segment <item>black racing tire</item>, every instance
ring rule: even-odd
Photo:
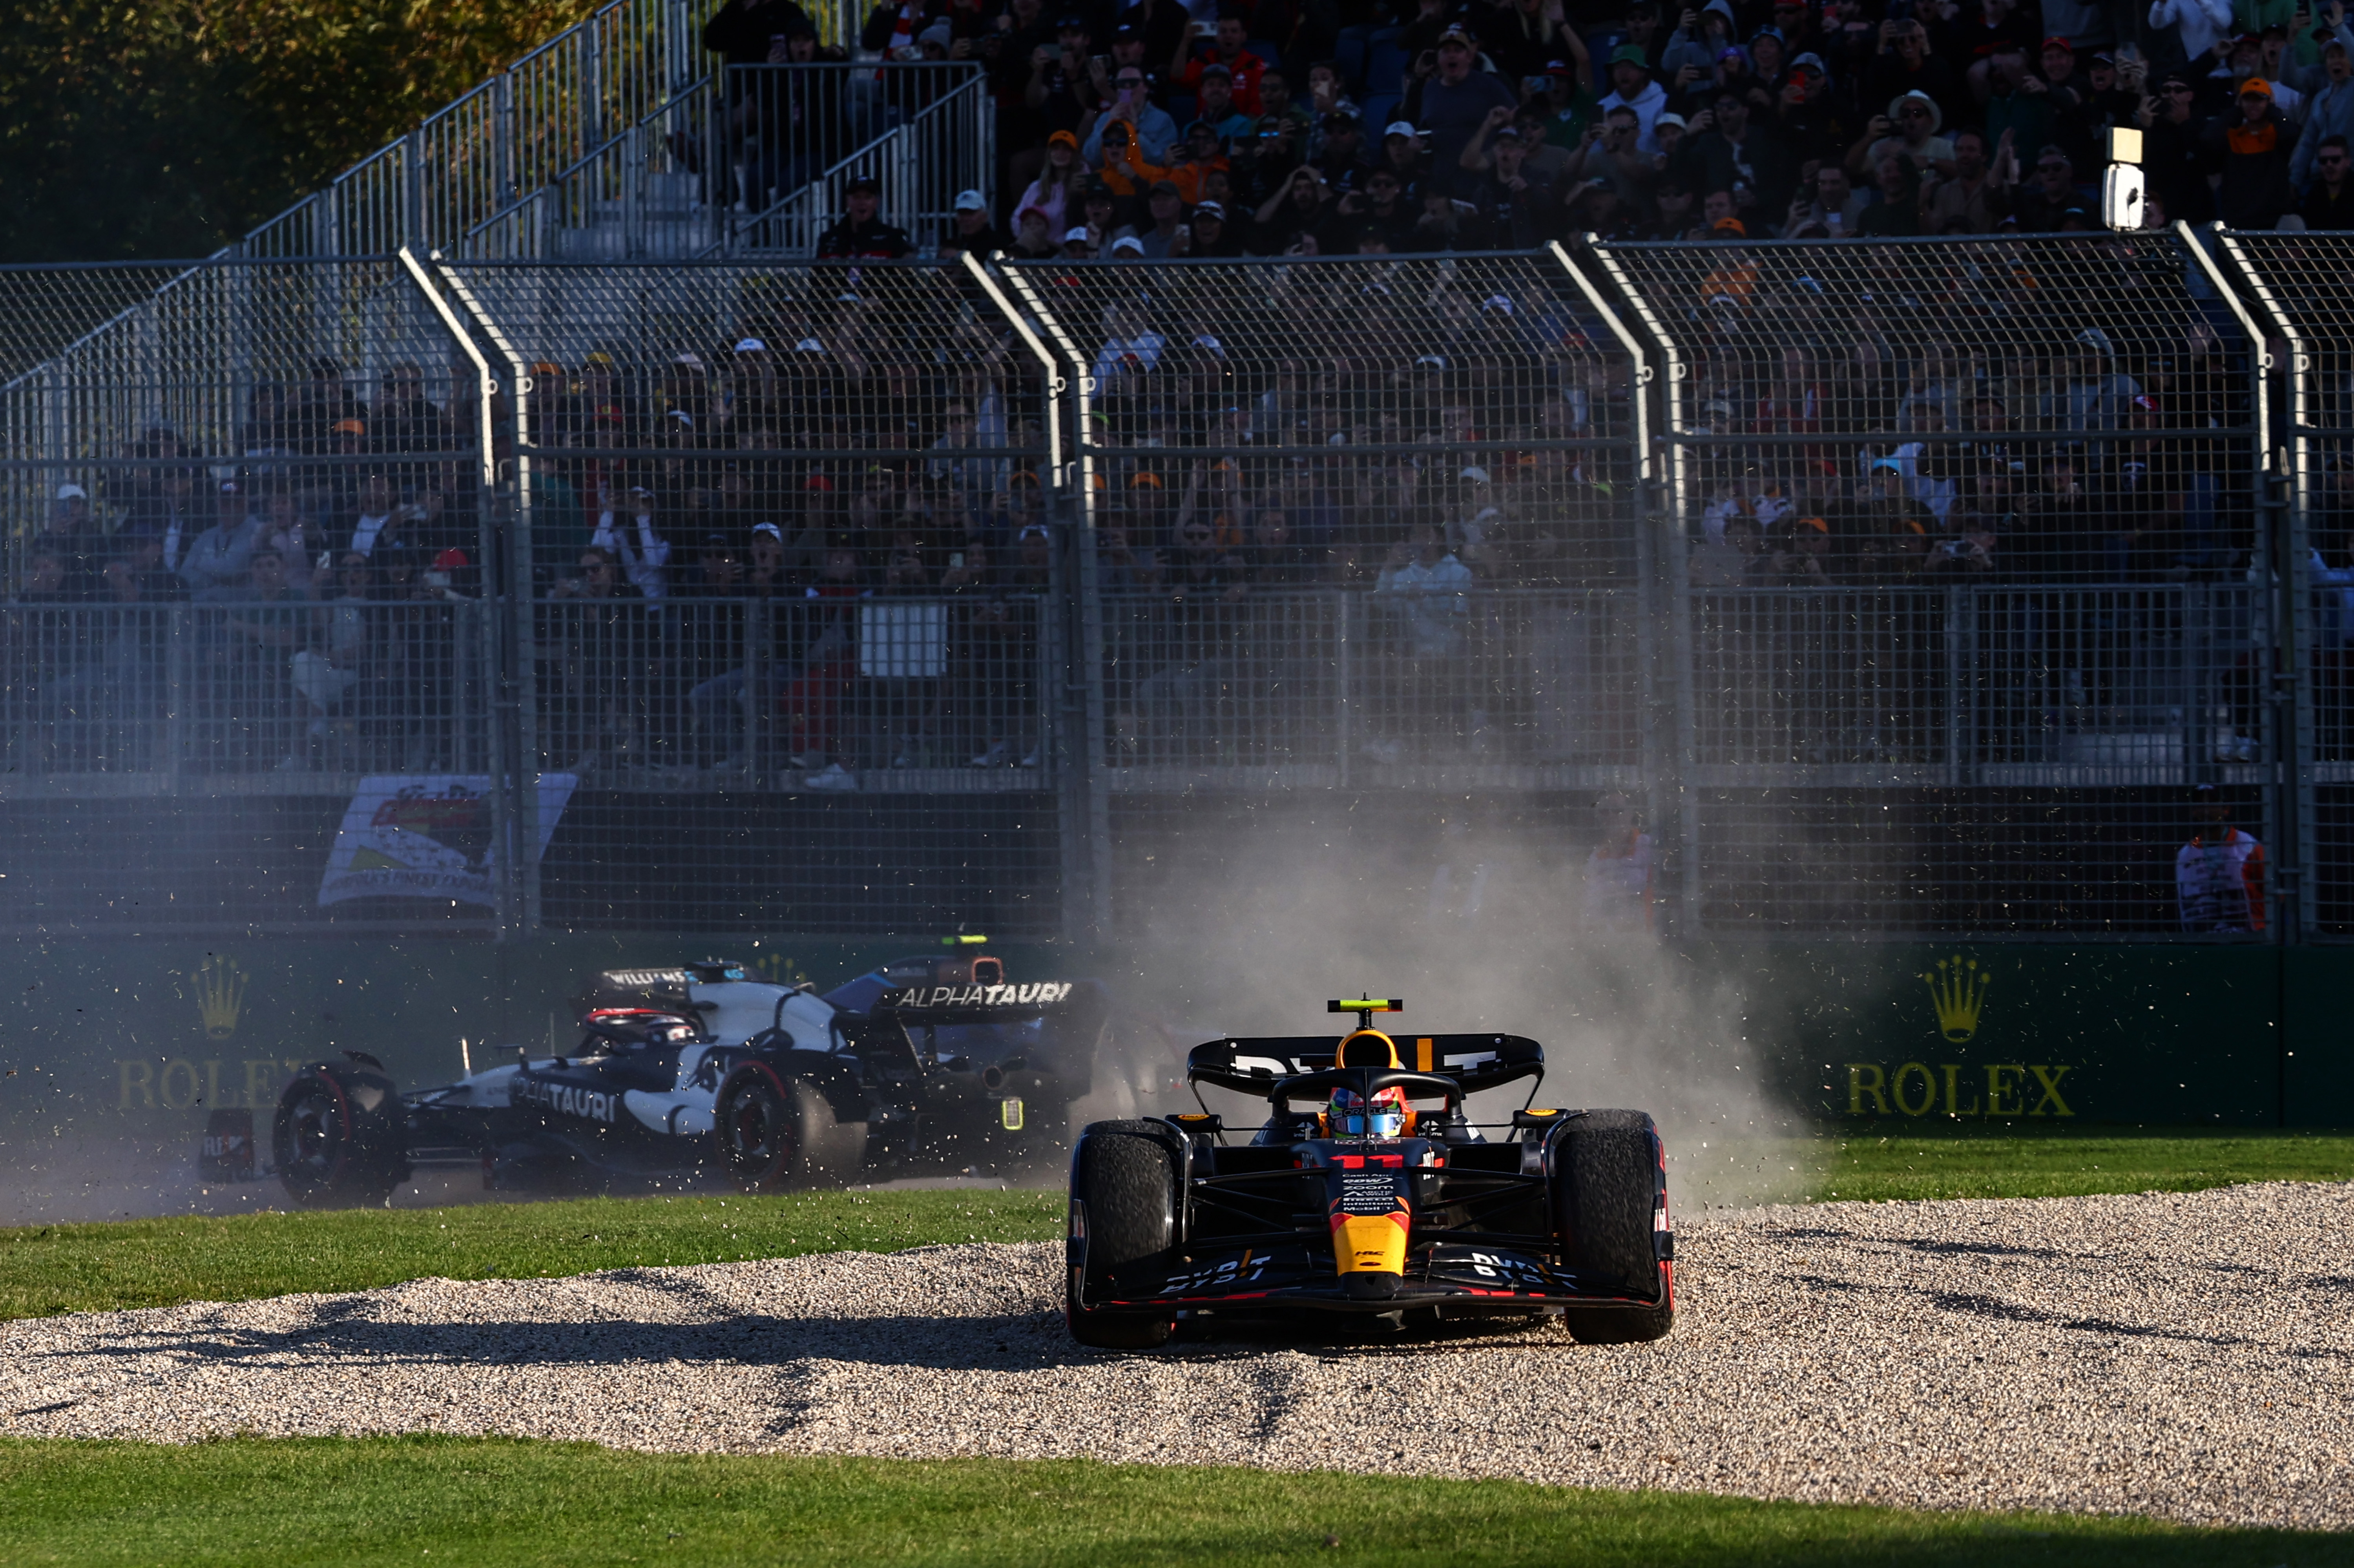
[[[1164,1257],[1178,1241],[1176,1167],[1172,1149],[1141,1121],[1090,1124],[1074,1157],[1071,1181],[1074,1229],[1085,1223],[1084,1246],[1075,1234],[1067,1252],[1066,1319],[1070,1336],[1080,1344],[1103,1350],[1146,1350],[1164,1345],[1175,1326],[1174,1314],[1152,1316],[1104,1312],[1085,1306],[1086,1298],[1119,1292],[1122,1287],[1158,1284],[1163,1276]]]
[[[355,1063],[322,1061],[302,1068],[281,1094],[272,1125],[273,1162],[283,1187],[297,1205],[315,1209],[381,1205],[411,1174],[405,1149],[405,1116],[394,1081],[383,1072]]]
[[[720,1164],[744,1192],[772,1192],[841,1186],[855,1174],[863,1161],[867,1124],[840,1121],[823,1092],[807,1080],[783,1075],[767,1062],[741,1063],[724,1081],[715,1099],[715,1131]]]
[[[1596,1110],[1575,1118],[1564,1128],[1555,1145],[1552,1188],[1554,1219],[1566,1266],[1582,1286],[1654,1301],[1651,1307],[1571,1308],[1564,1316],[1572,1336],[1584,1344],[1644,1343],[1665,1337],[1673,1326],[1672,1266],[1662,1255],[1658,1230],[1666,1202],[1663,1148],[1651,1117],[1638,1110]]]

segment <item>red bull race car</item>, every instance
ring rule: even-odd
[[[307,1065],[283,1090],[268,1134],[276,1172],[295,1202],[313,1206],[380,1202],[424,1165],[480,1166],[487,1187],[526,1192],[620,1192],[718,1183],[764,1192],[935,1171],[1059,1162],[1066,1150],[1068,1104],[1088,1094],[1109,1003],[1094,981],[1010,981],[997,958],[960,954],[895,960],[828,992],[762,980],[724,959],[669,969],[601,971],[584,988],[578,1041],[564,1052],[535,1054],[522,1048],[450,1084],[402,1093],[376,1059],[355,1053]]]
[[[1072,1154],[1066,1250],[1066,1322],[1075,1340],[1102,1349],[1146,1349],[1166,1341],[1182,1319],[1196,1325],[1317,1314],[1379,1315],[1399,1328],[1413,1322],[1559,1314],[1579,1341],[1601,1344],[1658,1340],[1672,1329],[1673,1251],[1662,1141],[1650,1116],[1637,1110],[1520,1109],[1508,1124],[1472,1125],[1464,1108],[1469,1095],[1543,1075],[1542,1046],[1516,1034],[1391,1034],[1371,1027],[1373,1014],[1403,1010],[1397,1000],[1354,999],[1328,1004],[1360,1018],[1346,1036],[1225,1039],[1197,1045],[1189,1055],[1188,1082],[1267,1099],[1272,1114],[1245,1140],[1211,1112],[1089,1124]]]

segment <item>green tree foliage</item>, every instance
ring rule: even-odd
[[[0,33],[0,260],[174,259],[207,254],[312,191],[535,45],[591,12],[591,0],[10,0]]]

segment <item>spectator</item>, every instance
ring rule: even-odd
[[[1363,144],[1362,126],[1354,113],[1329,113],[1321,118],[1319,148],[1311,161],[1336,196],[1359,190],[1372,167]]]
[[[98,572],[104,549],[104,538],[92,514],[87,490],[80,483],[69,482],[57,486],[46,524],[33,546],[53,556],[64,565],[67,577],[62,590],[71,599],[94,598],[100,588]]]
[[[647,600],[660,600],[667,588],[667,568],[673,548],[656,525],[654,493],[645,486],[635,486],[627,493],[620,514],[609,505],[598,514],[589,543],[612,554],[622,565],[628,583]]]
[[[1554,60],[1585,60],[1585,46],[1566,20],[1563,0],[1505,0],[1490,9],[1476,27],[1485,52],[1501,76],[1511,82],[1525,83],[1545,75]]]
[[[1197,93],[1196,118],[1185,128],[1189,135],[1196,126],[1207,125],[1223,143],[1256,134],[1257,116],[1245,112],[1235,99],[1231,77],[1224,66],[1214,63],[1205,68]]]
[[[1580,924],[1587,930],[1649,932],[1654,928],[1654,843],[1651,836],[1642,832],[1632,802],[1627,795],[1614,791],[1601,796],[1594,804],[1597,837],[1585,861],[1581,890]]]
[[[1945,57],[1934,51],[1929,33],[1917,15],[1899,19],[1882,20],[1877,28],[1875,52],[1861,88],[1861,101],[1876,104],[1898,100],[1916,92],[1942,108],[1961,109],[1963,100],[1954,69]]]
[[[1519,107],[1519,96],[1501,78],[1476,69],[1476,48],[1469,33],[1453,26],[1442,35],[1436,48],[1436,73],[1417,83],[1417,95],[1410,95],[1406,108],[1410,116],[1419,105],[1418,123],[1424,128],[1434,179],[1446,185],[1467,187],[1470,182],[1462,176],[1458,163],[1465,143],[1484,130],[1491,111],[1501,107],[1508,115]]]
[[[2196,89],[2188,74],[2174,71],[2162,79],[2157,98],[2145,101],[2135,119],[2148,132],[2144,154],[2148,187],[2173,220],[2201,224],[2211,221],[2214,212],[2213,194],[2208,179],[2207,157],[2202,142],[2203,123],[2195,113]]]
[[[553,597],[561,606],[551,609],[546,643],[560,683],[561,696],[551,748],[572,771],[583,771],[605,760],[637,750],[642,743],[641,708],[647,640],[651,628],[640,593],[624,578],[618,557],[610,550],[591,546],[577,557],[578,575],[557,582]]]
[[[2052,142],[2053,116],[2041,79],[2027,66],[2023,46],[2008,42],[1985,62],[1982,130],[1999,142],[2006,132],[2013,133],[2016,146],[2039,148]]]
[[[1254,217],[1254,232],[1261,253],[1284,253],[1304,235],[1318,235],[1327,219],[1331,199],[1319,173],[1312,165],[1302,165],[1262,204]]]
[[[2332,137],[2354,139],[2354,52],[2349,52],[2349,43],[2343,36],[2332,37],[2323,49],[2320,79],[2314,83],[2297,147],[2291,156],[2291,181],[2299,190],[2307,190],[2321,150]],[[2342,3],[2331,7],[2341,35],[2346,27]],[[2344,227],[2340,224],[2314,225],[2308,216],[2308,227]]]
[[[288,583],[283,561],[275,551],[257,549],[248,558],[248,578],[224,624],[226,667],[224,696],[228,713],[249,725],[249,735],[263,751],[281,750],[277,768],[285,772],[314,765],[307,747],[296,748],[285,729],[293,714],[292,678],[293,655],[310,645],[315,634],[312,611],[303,608],[304,596]]]
[[[873,176],[860,175],[853,177],[843,187],[845,216],[819,235],[815,255],[818,260],[897,260],[908,256],[915,248],[905,231],[881,221],[877,214],[880,203],[879,183]]]
[[[2216,118],[2202,134],[2201,144],[2212,164],[2220,169],[2219,216],[2229,228],[2246,229],[2272,229],[2296,203],[2287,171],[2300,132],[2275,104],[2270,84],[2253,76],[2243,82],[2233,109]]]
[[[1078,139],[1067,130],[1057,130],[1048,139],[1045,164],[1035,179],[1025,188],[1016,204],[1016,212],[1036,207],[1045,214],[1050,233],[1062,234],[1077,223],[1089,173],[1080,161]]]
[[[1523,249],[1538,248],[1552,238],[1558,204],[1552,187],[1525,170],[1525,148],[1517,128],[1507,124],[1500,129],[1493,146],[1493,166],[1469,196],[1490,248]]]
[[[704,26],[700,39],[705,49],[721,54],[726,65],[755,65],[772,61],[776,47],[798,27],[807,27],[815,36],[807,14],[794,0],[726,0]]]
[[[1827,163],[1818,169],[1811,198],[1802,193],[1793,203],[1793,219],[1822,224],[1835,238],[1858,233],[1861,215],[1872,200],[1870,193],[1855,189],[1842,164]]]
[[[1892,154],[1902,156],[1920,173],[1951,174],[1954,155],[1951,142],[1942,135],[1943,113],[1935,101],[1916,91],[1891,101],[1886,114],[1872,118],[1862,139],[1849,149],[1846,161],[1851,174],[1876,175],[1881,161]]]
[[[2191,69],[2210,57],[2218,42],[2230,37],[2232,23],[2231,0],[2153,0],[2146,16],[2149,28],[2167,30],[2159,41],[2172,65]]]
[[[2043,146],[2038,154],[2032,182],[2020,186],[2014,198],[2014,214],[2021,233],[2055,232],[2062,228],[2064,217],[2073,208],[2081,208],[2084,199],[2075,185],[2073,165],[2066,152],[2055,143]]]
[[[1104,161],[1100,177],[1119,196],[1138,197],[1153,183],[1176,174],[1182,175],[1181,189],[1189,186],[1197,190],[1202,171],[1216,157],[1216,136],[1214,129],[1197,124],[1196,132],[1178,143],[1182,164],[1172,168],[1147,162],[1137,154],[1127,124],[1116,122],[1107,127],[1103,137]],[[1049,220],[1049,232],[1064,232],[1056,229]]]
[[[1213,52],[1200,58],[1192,58],[1194,40],[1192,27],[1172,52],[1166,79],[1171,91],[1191,91],[1201,97],[1212,78],[1224,75],[1235,109],[1255,121],[1263,111],[1259,86],[1267,64],[1246,49],[1248,13],[1235,7],[1221,9],[1214,26]]]
[[[2299,210],[2308,230],[2354,230],[2354,179],[2349,179],[2349,138],[2334,133],[2322,139],[2312,166],[2316,174]]]
[[[1150,223],[1136,238],[1140,258],[1157,261],[1187,255],[1190,238],[1183,222],[1184,203],[1178,188],[1172,182],[1163,180],[1153,183],[1147,193],[1147,211]]]
[[[1922,232],[1939,235],[1958,232],[1989,234],[2011,209],[2010,189],[1988,164],[1986,137],[1978,131],[1967,129],[1956,132],[1950,139],[1954,157],[1951,176],[1935,180],[1927,189],[1923,210]]]
[[[2266,856],[2259,841],[2231,825],[2232,810],[2212,785],[2199,786],[2193,801],[2200,827],[2177,853],[2175,869],[2179,920],[2184,932],[2204,934],[2261,934],[2266,929],[2267,898]]]
[[[1731,191],[1734,197],[1734,215],[1761,233],[1768,220],[1786,212],[1797,170],[1774,132],[1752,120],[1751,106],[1744,97],[1727,90],[1715,100],[1713,125],[1704,133],[1696,135],[1691,155],[1702,171],[1701,189]]]
[[[1062,16],[1056,24],[1056,45],[1034,50],[1032,73],[1024,89],[1024,101],[1034,116],[1034,123],[1054,133],[1071,133],[1074,137],[1081,126],[1102,108],[1112,93],[1107,72],[1089,58],[1090,26],[1086,16],[1074,14]]]
[[[1059,244],[1049,226],[1047,216],[1042,208],[1029,207],[1021,210],[1018,217],[1016,237],[1012,251],[1015,260],[1044,260],[1059,254]]]
[[[200,602],[219,602],[241,599],[250,583],[249,566],[260,535],[260,520],[249,517],[245,497],[237,480],[219,482],[215,523],[189,543],[178,574],[188,583],[192,599]]]
[[[1112,79],[1113,91],[1108,107],[1093,122],[1081,147],[1081,161],[1090,168],[1101,168],[1107,161],[1103,144],[1105,131],[1114,123],[1121,124],[1140,164],[1164,166],[1171,161],[1179,132],[1175,122],[1165,110],[1153,103],[1148,93],[1148,78],[1140,67],[1126,64],[1119,68]]]
[[[1637,150],[1649,154],[1659,151],[1653,132],[1658,116],[1668,109],[1668,96],[1664,89],[1652,79],[1650,64],[1639,45],[1625,44],[1613,50],[1608,62],[1613,91],[1597,101],[1596,110],[1606,115],[1612,109],[1623,106],[1634,111],[1638,121]]]
[[[991,220],[985,197],[977,188],[960,192],[954,204],[954,217],[941,238],[938,251],[942,260],[951,261],[967,253],[982,260],[1005,248],[1005,239]]]

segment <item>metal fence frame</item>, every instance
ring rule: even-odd
[[[531,509],[535,464],[559,454],[533,443],[536,360],[578,354],[517,336],[514,319],[474,285],[491,269],[521,266],[558,297],[612,268],[480,262],[404,254],[370,262],[181,264],[126,286],[88,321],[60,317],[56,344],[34,334],[9,350],[11,413],[0,470],[19,491],[103,467],[155,397],[127,367],[157,352],[174,309],[210,322],[219,364],[234,381],[239,281],[272,266],[311,277],[321,330],[365,336],[369,317],[335,279],[358,268],[385,285],[417,291],[454,368],[472,382],[466,448],[477,468],[487,620],[498,630],[484,659],[497,670],[488,732],[504,863],[513,873],[493,920],[501,933],[528,933],[546,920],[537,864],[528,854],[535,792],[523,787],[539,751]],[[2141,589],[2154,614],[2195,638],[2211,599],[2232,627],[2274,627],[2278,670],[2260,670],[2263,744],[2251,761],[2211,768],[2195,718],[2170,762],[2152,751],[2132,778],[2217,779],[2262,796],[2275,876],[2266,942],[2335,941],[2354,935],[2332,902],[2354,876],[2333,867],[2346,846],[2318,824],[2327,792],[2343,782],[2335,695],[2317,708],[2323,640],[2342,638],[2337,585],[2307,570],[2337,470],[2354,440],[2353,398],[2334,381],[2354,359],[2354,336],[2299,279],[2354,260],[2327,236],[2207,238],[2180,228],[2162,238],[2194,293],[2203,285],[2244,357],[2248,429],[2236,436],[2265,543],[2260,571],[2243,587]],[[982,263],[969,257],[937,286],[958,291],[1035,375],[1044,424],[1034,450],[1055,538],[1053,587],[1038,631],[1040,697],[1053,763],[1039,778],[1055,802],[1060,936],[1076,940],[1113,927],[1113,804],[1187,788],[1264,792],[1288,782],[1249,768],[1158,779],[1111,757],[1105,669],[1114,637],[1099,571],[1097,479],[1123,449],[1097,441],[1091,420],[1099,393],[1090,337],[1068,313],[1119,266],[1147,290],[1187,270],[1262,280],[1285,268],[1400,270],[1402,258],[1169,263]],[[1681,562],[1700,493],[1694,385],[1680,331],[1608,245],[1476,260],[1540,277],[1601,330],[1592,350],[1624,364],[1633,390],[1625,427],[1581,444],[1610,447],[1636,482],[1618,503],[1638,567],[1627,582],[1637,606],[1629,691],[1638,704],[1630,768],[1494,775],[1489,787],[1582,794],[1641,783],[1652,831],[1667,849],[1669,903],[1686,933],[1711,934],[1703,788],[1734,776],[1771,782],[1776,764],[1719,758],[1726,745],[1697,702],[1701,610]],[[2000,715],[1964,719],[1972,699],[1948,678],[1941,737],[1915,761],[1805,775],[1892,789],[1964,777],[2005,789],[2037,778],[1975,738]],[[2028,588],[1950,588],[1925,615],[1924,656],[1963,669],[2002,594],[2042,591]],[[1410,796],[1438,775],[1350,770],[1344,745],[1338,768],[1288,780]],[[2095,924],[2006,931],[1970,927],[1973,938],[2117,939]],[[734,276],[832,276],[805,263],[741,260],[700,263]],[[1375,646],[1362,603],[1336,599],[1350,644]],[[1745,613],[1777,615],[1772,591],[1750,590]],[[655,288],[680,269],[620,270]],[[2206,658],[2158,649],[2151,658]],[[1859,603],[1875,590],[1839,590]]]

